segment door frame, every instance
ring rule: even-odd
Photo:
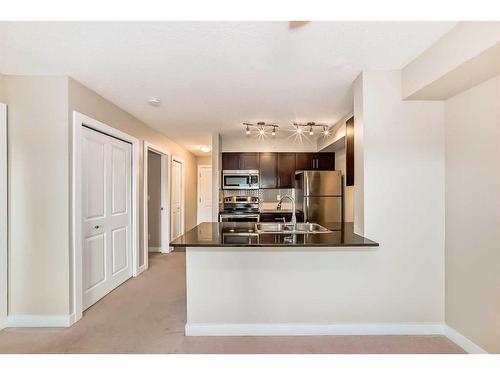
[[[200,200],[201,196],[200,175],[200,169],[203,168],[210,168],[212,171],[212,165],[203,164],[199,164],[197,168],[197,224],[201,223],[200,222],[200,205],[201,201]],[[212,196],[212,190],[209,195]],[[212,213],[209,215],[212,216]],[[213,206],[212,209],[213,211]]]
[[[6,327],[8,311],[8,299],[7,295],[8,291],[8,264],[7,260],[8,254],[8,216],[7,209],[8,209],[7,196],[8,192],[7,177],[8,179],[7,170],[7,107],[5,103],[0,103],[0,189],[0,276],[0,330]]]
[[[181,190],[181,206],[182,210],[181,221],[181,233],[185,233],[185,212],[186,214],[185,207],[185,180],[186,176],[185,167],[185,160],[175,155],[172,155],[172,169],[173,167],[173,163],[176,162],[180,163],[182,166]],[[170,220],[170,237],[173,232],[173,220]],[[170,200],[170,205],[172,208],[172,194]],[[171,186],[174,178],[171,178]],[[173,214],[173,210],[171,210],[171,215]],[[171,237],[170,240],[174,240]],[[173,177],[173,172],[172,175]]]
[[[148,267],[148,213],[148,151],[151,151],[161,156],[161,203],[163,208],[164,208],[161,214],[160,249],[161,254],[170,252],[169,246],[170,238],[170,184],[171,177],[170,162],[171,153],[166,150],[148,142],[144,141],[143,154],[143,207],[143,226],[144,230],[143,243],[143,247],[145,263],[144,264],[146,270]]]
[[[142,272],[139,262],[139,224],[140,220],[139,207],[140,200],[139,195],[140,188],[139,181],[140,164],[139,159],[140,144],[138,139],[130,135],[76,111],[73,111],[72,143],[71,204],[71,234],[70,285],[72,308],[70,319],[70,325],[81,319],[83,315],[83,272],[82,237],[81,219],[82,215],[82,157],[81,153],[82,127],[84,126],[105,134],[122,140],[131,143],[132,147],[131,158],[132,156],[131,177],[132,186],[131,191],[131,237],[132,271],[134,277]]]

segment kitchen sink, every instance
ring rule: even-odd
[[[255,228],[256,232],[261,233],[298,233],[302,234],[303,233],[327,233],[332,232],[324,227],[318,224],[314,223],[298,223],[294,225],[291,223],[256,223]]]

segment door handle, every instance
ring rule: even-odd
[[[94,229],[98,229],[101,227],[99,225],[95,225],[94,228]]]

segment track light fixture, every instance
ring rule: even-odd
[[[258,135],[261,136],[265,136],[267,127],[268,128],[272,128],[271,136],[276,136],[277,129],[279,128],[279,124],[260,122],[254,123],[246,122],[245,122],[241,125],[245,126],[245,130],[247,135],[251,134],[252,129],[256,130]]]

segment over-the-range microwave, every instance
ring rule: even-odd
[[[223,189],[233,189],[237,190],[242,189],[259,189],[259,170],[223,170]]]

